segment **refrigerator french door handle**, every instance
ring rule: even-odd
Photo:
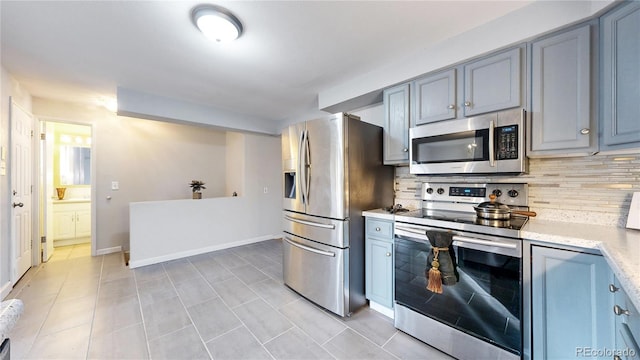
[[[306,155],[304,164],[305,168],[305,178],[306,182],[305,187],[305,196],[307,203],[309,202],[310,176],[310,152],[309,137],[308,130],[305,130],[305,155]]]
[[[299,223],[305,225],[323,228],[330,229],[335,229],[335,225],[331,224],[326,224],[309,221],[294,218],[287,215],[285,215],[285,219],[286,219],[293,222]]]
[[[291,245],[292,246],[297,247],[310,252],[325,256],[334,257],[335,257],[335,253],[323,251],[315,248],[300,244],[287,237],[285,237],[285,241]]]
[[[306,183],[304,179],[307,177],[304,174],[306,169],[305,168],[305,164],[303,156],[304,152],[305,136],[306,131],[304,129],[300,134],[300,138],[298,152],[298,178],[300,182],[300,192],[303,206],[306,202],[306,194],[305,187]]]

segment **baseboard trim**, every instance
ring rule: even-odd
[[[227,243],[210,246],[202,248],[183,251],[165,255],[151,258],[134,260],[130,259],[129,264],[129,268],[133,269],[134,268],[150,265],[163,262],[201,254],[240,246],[278,238],[278,235],[266,235],[258,237]],[[133,254],[131,254],[132,258]]]
[[[378,312],[392,319],[394,319],[394,310],[386,307],[386,306],[380,304],[370,300],[369,303],[369,307],[373,310]]]
[[[122,246],[118,246],[114,247],[101,249],[98,249],[96,252],[96,256],[104,255],[114,253],[123,251],[122,250]]]
[[[5,299],[5,298],[11,291],[13,287],[11,281],[7,281],[0,289],[0,299]]]

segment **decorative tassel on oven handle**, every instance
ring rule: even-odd
[[[442,251],[448,251],[448,248],[443,248],[433,247],[434,258],[431,263],[431,267],[428,272],[427,279],[428,277],[428,282],[427,289],[435,293],[441,294],[443,292],[442,287],[442,280],[441,273],[439,270],[440,265],[438,260],[439,252]]]

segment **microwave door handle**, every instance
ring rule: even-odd
[[[305,193],[305,186],[306,184],[304,180],[304,161],[303,157],[304,151],[303,147],[305,142],[305,129],[300,133],[300,137],[298,153],[298,178],[300,182],[300,191],[302,202],[302,204],[306,204]]]
[[[495,142],[494,135],[495,125],[493,120],[491,120],[489,124],[489,159],[490,165],[491,167],[495,167],[495,147],[494,140]]]

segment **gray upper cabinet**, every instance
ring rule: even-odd
[[[464,116],[470,116],[504,109],[521,106],[521,78],[520,47],[479,60],[464,65],[464,95],[463,100]]]
[[[426,76],[414,81],[412,85],[413,91],[413,99],[412,103],[414,107],[412,114],[416,125],[420,125],[432,122],[456,118],[456,69],[450,69],[450,70]]]
[[[585,154],[597,151],[597,119],[592,114],[592,96],[591,25],[584,25],[578,28],[535,41],[531,45],[531,107],[529,119],[531,140],[528,156],[579,153]]]
[[[383,93],[383,98],[385,114],[383,148],[384,146],[384,165],[395,165],[408,164],[409,160],[409,138],[410,116],[410,101],[409,84],[402,84],[389,89],[385,89]]]
[[[640,2],[632,1],[601,17],[602,58],[601,65],[602,82],[601,105],[601,150],[614,150],[634,148],[640,147],[640,44]]]

